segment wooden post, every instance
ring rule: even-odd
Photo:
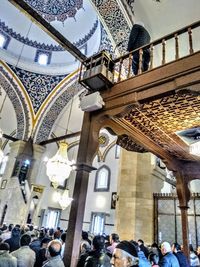
[[[176,173],[177,185],[177,193],[179,201],[179,206],[181,213],[182,229],[183,249],[184,253],[187,257],[189,260],[189,246],[188,233],[189,235],[188,228],[188,211],[187,213],[189,206],[188,208],[188,203],[190,199],[190,192],[188,187],[188,183],[189,179],[186,178],[186,174],[184,172],[184,166],[181,171],[179,167],[179,171]]]
[[[74,267],[77,265],[82,229],[87,191],[89,174],[94,169],[91,165],[93,158],[98,147],[98,136],[100,128],[100,123],[94,120],[92,122],[92,114],[85,112],[84,117],[80,142],[77,161],[77,172],[75,180],[74,190],[73,195],[73,199],[70,212],[69,219],[64,256],[64,261],[65,267]]]
[[[143,51],[141,48],[139,51],[139,61],[138,74],[141,74],[143,70]]]
[[[162,64],[163,66],[166,62],[166,42],[164,38],[162,41]]]

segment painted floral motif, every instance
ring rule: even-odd
[[[19,67],[10,66],[11,68],[15,73],[21,81],[30,97],[33,107],[35,113],[38,113],[37,112],[42,104],[49,94],[55,87],[58,83],[64,79],[67,75],[55,75],[57,76],[38,74],[34,73],[17,68]]]
[[[45,50],[48,51],[65,51],[65,49],[59,45],[55,45],[51,44],[50,45],[31,40],[27,37],[26,38],[20,34],[14,31],[13,29],[6,26],[5,22],[4,22],[0,20],[0,32],[4,33],[5,34],[10,38],[11,37],[26,45],[39,49]],[[73,42],[73,45],[79,48],[80,47],[86,43],[92,36],[95,32],[98,27],[100,21],[96,20],[93,26],[89,32],[88,34],[87,34],[82,38],[75,42]]]
[[[16,137],[20,139],[27,139],[29,130],[30,123],[29,122],[29,111],[27,105],[26,105],[23,97],[20,90],[16,84],[13,80],[8,74],[3,67],[0,67],[0,86],[4,89],[10,100],[11,101],[14,108],[17,120],[17,132]]]
[[[83,0],[34,0],[25,0],[26,2],[49,22],[57,20],[63,22],[69,17],[71,17],[75,18],[76,13],[79,9],[83,8]]]

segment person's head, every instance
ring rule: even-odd
[[[61,232],[57,230],[58,231],[55,231],[53,235],[54,239],[60,239],[61,235]]]
[[[44,237],[41,241],[41,248],[47,248],[48,244],[51,240],[50,238],[46,237]]]
[[[178,253],[176,252],[181,251],[181,246],[176,242],[172,244],[172,250],[174,253]]]
[[[20,235],[20,228],[19,228],[15,226],[12,230],[11,232],[11,236],[14,237],[19,237]]]
[[[138,243],[139,247],[140,245],[144,245],[144,241],[142,239],[138,239]]]
[[[31,236],[28,234],[23,234],[20,239],[20,245],[23,246],[29,246],[29,245],[31,242]]]
[[[119,242],[119,235],[115,233],[112,233],[110,237],[110,242],[111,244],[115,242],[117,242],[115,243]]]
[[[32,231],[33,231],[34,228],[33,225],[29,225],[29,230]]]
[[[122,241],[118,243],[114,250],[111,260],[111,264],[115,267],[123,267],[138,266],[139,261],[136,247],[131,242],[127,241]]]
[[[105,240],[103,236],[99,235],[98,235],[96,236],[95,236],[92,242],[93,248],[95,250],[100,250],[104,249],[105,244]]]
[[[1,250],[4,251],[9,251],[10,249],[10,248],[9,244],[5,242],[6,243],[2,242],[4,243],[0,243],[0,252]]]
[[[158,254],[157,256],[155,253],[150,253],[148,258],[151,264],[158,264],[159,260]]]
[[[7,230],[8,228],[6,224],[2,224],[4,225],[1,227],[1,230],[2,232]]]
[[[169,242],[163,242],[161,245],[161,251],[163,255],[167,254],[167,253],[171,252],[171,244],[170,246]]]
[[[52,228],[50,229],[49,230],[49,236],[53,236],[54,232],[54,229]]]
[[[13,224],[9,224],[8,229],[10,232],[11,232],[13,228]]]
[[[158,249],[159,248],[157,243],[154,242],[151,246],[151,248],[157,248]]]
[[[41,240],[45,237],[45,233],[43,229],[39,231],[39,239]]]
[[[189,246],[189,248],[190,252],[194,252],[194,249],[191,243]]]
[[[68,233],[65,232],[61,234],[61,239],[62,243],[65,243],[66,239],[66,234]]]
[[[55,257],[59,255],[60,255],[62,246],[61,242],[58,240],[53,240],[49,242],[48,245],[48,250],[49,254],[51,257]]]
[[[197,255],[200,255],[200,246],[198,246],[197,249]]]
[[[87,240],[88,238],[88,233],[86,231],[82,231],[82,238],[83,240]]]

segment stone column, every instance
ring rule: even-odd
[[[39,170],[39,165],[41,161],[41,158],[44,152],[45,148],[41,146],[34,144],[33,147],[33,161],[31,167],[31,169],[29,173],[28,182],[26,186],[27,194],[27,203],[24,201],[20,186],[18,177],[12,176],[17,156],[23,153],[26,142],[19,140],[10,144],[10,152],[8,161],[6,167],[5,172],[2,179],[6,181],[6,185],[5,189],[1,189],[0,192],[1,205],[0,206],[0,218],[1,218],[3,210],[6,204],[8,206],[4,221],[7,223],[18,223],[20,224],[26,221],[26,216],[29,208],[27,204],[30,196],[30,189],[31,183],[34,183]]]
[[[120,169],[118,183],[118,191],[119,199],[117,204],[116,215],[116,231],[119,235],[121,240],[125,239],[128,240],[132,239],[136,240],[140,238],[144,240],[148,244],[152,243],[153,239],[153,192],[160,192],[163,185],[164,177],[163,173],[155,173],[155,164],[152,164],[152,154],[148,153],[143,153],[130,152],[123,149],[121,155]]]

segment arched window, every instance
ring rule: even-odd
[[[105,165],[102,166],[97,170],[96,175],[95,182],[94,191],[109,191],[110,183],[110,169]]]

